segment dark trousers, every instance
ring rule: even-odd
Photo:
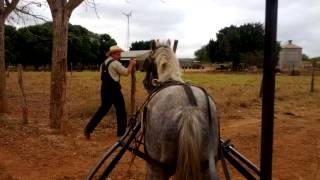
[[[102,119],[108,112],[113,104],[116,110],[117,120],[117,136],[121,136],[125,133],[126,129],[127,121],[127,117],[124,99],[120,89],[116,89],[108,92],[102,90],[101,93],[101,105],[98,110],[90,120],[86,127],[85,128],[85,132],[88,133],[92,133],[95,128]]]

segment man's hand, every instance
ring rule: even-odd
[[[129,63],[133,65],[136,65],[136,60],[132,58],[132,59],[129,60]]]
[[[136,62],[134,59],[135,58],[131,58],[129,61],[128,72],[128,74],[134,73],[135,72],[135,68]]]

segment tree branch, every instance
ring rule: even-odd
[[[84,2],[86,7],[89,6],[87,7],[93,8],[95,13],[98,19],[99,18],[100,18],[98,13],[97,10],[95,0],[89,0],[91,1],[87,0],[85,1]]]
[[[21,13],[32,17],[32,18],[44,21],[48,21],[48,20],[45,16],[34,14],[31,12],[25,10],[23,9],[17,8],[13,11],[17,14]]]
[[[68,9],[70,13],[85,0],[69,0],[67,4],[67,9]]]
[[[11,12],[15,9],[19,1],[20,0],[12,0],[11,3],[7,0],[5,0],[6,4],[5,10],[4,13],[4,18],[6,19]]]
[[[30,18],[30,19],[34,20],[35,23],[38,23],[38,20],[43,21],[48,21],[48,18],[42,15],[33,13],[34,7],[38,7],[39,8],[47,5],[46,3],[33,0],[29,1],[26,1],[22,0],[24,1],[19,1],[19,4],[14,8],[12,12],[6,19],[9,22],[20,23],[21,21],[24,25],[27,20],[25,20]],[[7,1],[9,0],[5,0]]]
[[[50,9],[54,8],[55,3],[56,5],[56,0],[47,0],[47,1],[49,5]]]

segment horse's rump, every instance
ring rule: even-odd
[[[148,105],[145,140],[146,149],[151,158],[158,160],[163,163],[169,164],[173,164],[177,163],[179,136],[183,122],[180,121],[185,120],[187,115],[194,120],[199,120],[196,122],[191,122],[191,124],[199,124],[201,135],[199,146],[200,152],[199,160],[203,162],[208,160],[209,128],[208,112],[207,95],[199,88],[192,86],[192,90],[197,102],[197,106],[191,106],[183,86],[179,85],[173,85],[162,90],[152,98]],[[214,104],[210,98],[210,108],[213,114],[216,110]],[[213,128],[217,133],[217,124],[216,120],[213,120]],[[184,134],[184,137],[188,137],[192,132],[188,132]],[[217,147],[215,147],[213,152],[217,152]]]

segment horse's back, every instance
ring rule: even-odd
[[[200,121],[201,127],[203,134],[203,139],[202,146],[205,147],[208,143],[208,135],[209,127],[208,112],[207,95],[198,87],[191,86],[192,91],[196,100],[197,106],[192,106],[186,93],[182,85],[173,85],[162,90],[152,98],[148,106],[147,121],[146,135],[145,137],[147,150],[151,157],[167,163],[175,163],[178,148],[179,126],[179,122],[182,116],[187,113]],[[210,109],[213,114],[216,110],[213,102],[209,97],[210,103]],[[206,148],[204,148],[202,158],[206,160],[207,153]]]

